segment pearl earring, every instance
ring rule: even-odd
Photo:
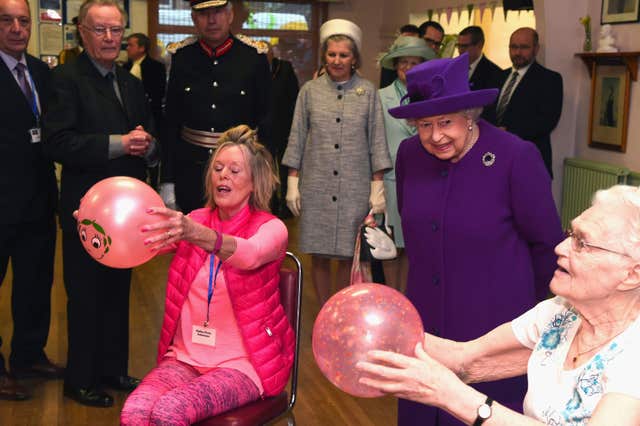
[[[471,123],[469,123],[467,128],[469,132],[472,132],[473,128],[473,124]]]

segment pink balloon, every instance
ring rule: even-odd
[[[414,354],[416,344],[423,340],[423,327],[421,319],[415,308],[407,298],[399,292],[387,286],[371,283],[350,285],[332,296],[323,307],[315,321],[312,338],[312,345],[314,357],[321,371],[335,386],[352,395],[362,397],[376,397],[384,395],[377,390],[358,383],[359,378],[364,374],[355,369],[356,362],[366,359],[367,352],[374,349],[391,351],[408,355]]]
[[[150,215],[145,211],[150,207],[164,206],[162,199],[152,188],[140,180],[123,176],[119,176],[101,180],[90,188],[81,200],[77,218],[79,236],[86,251],[95,259],[104,265],[116,268],[131,268],[139,265],[151,259],[156,254],[143,244],[145,239],[155,234],[150,232],[142,233],[140,229],[142,225],[155,223],[167,219],[159,215]]]

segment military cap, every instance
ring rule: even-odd
[[[229,0],[184,0],[189,2],[192,9],[197,10],[214,7],[219,7],[226,6]]]

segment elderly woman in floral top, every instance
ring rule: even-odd
[[[640,425],[640,370],[637,366],[640,348],[640,188],[620,185],[597,193],[592,206],[574,220],[565,240],[556,247],[558,266],[550,285],[556,297],[542,302],[510,323],[504,324],[478,339],[462,343],[426,335],[424,344],[417,345],[414,358],[389,352],[371,351],[369,360],[357,366],[369,374],[361,382],[397,396],[444,409],[468,425],[605,425]],[[512,411],[465,384],[513,377],[527,373],[529,389],[524,401],[524,415]]]

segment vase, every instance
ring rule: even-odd
[[[591,31],[587,29],[586,31],[585,29],[585,37],[583,45],[583,51],[588,52],[590,52],[592,50],[592,46]]]

